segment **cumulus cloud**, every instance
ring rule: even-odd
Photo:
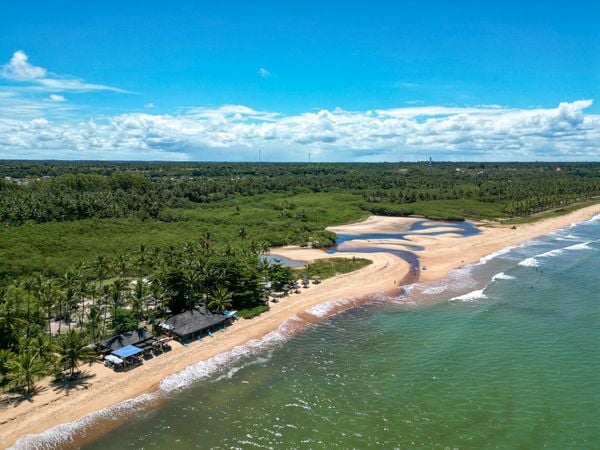
[[[310,151],[314,160],[333,161],[380,161],[421,160],[428,156],[448,160],[600,160],[600,115],[586,114],[584,110],[592,104],[591,99],[562,103],[554,108],[514,109],[491,105],[479,107],[460,107],[426,106],[360,111],[350,111],[337,108],[291,115],[257,110],[241,105],[226,105],[216,108],[188,108],[178,115],[139,113],[122,114],[99,120],[76,123],[43,119],[18,120],[13,118],[0,119],[0,158],[153,159],[254,160],[258,148],[262,149],[263,159],[290,161],[303,160]]]
[[[266,78],[270,77],[271,75],[270,71],[265,68],[261,67],[260,69],[259,67],[258,73],[261,77]]]
[[[10,80],[23,81],[27,81],[39,79],[45,77],[47,73],[46,69],[32,65],[28,61],[28,57],[23,50],[17,50],[13,55],[8,63],[2,67],[1,73],[3,78]]]
[[[50,94],[48,98],[52,101],[55,102],[65,102],[66,100],[66,98],[64,96],[56,94]]]
[[[3,65],[0,71],[0,76],[6,80],[23,83],[27,83],[32,89],[58,92],[67,91],[83,92],[98,91],[110,91],[122,93],[128,93],[128,91],[114,87],[100,84],[88,83],[74,78],[64,77],[49,73],[47,69],[31,64],[27,54],[21,50],[17,50],[13,55],[7,64]]]

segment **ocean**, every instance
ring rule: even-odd
[[[147,403],[140,401],[105,414],[99,422],[57,429],[21,444],[59,443],[66,448],[102,449],[249,448],[281,449],[286,448],[525,448],[592,449],[600,446],[600,215],[593,219],[519,246],[496,253],[477,264],[455,271],[443,282],[413,285],[401,298],[386,298],[328,317],[332,304],[313,309],[312,314],[323,319],[299,328],[291,321],[261,341],[196,366],[163,381],[164,399]],[[110,422],[110,431],[93,438],[95,426],[101,427]]]

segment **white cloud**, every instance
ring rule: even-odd
[[[291,115],[256,110],[242,105],[227,105],[216,108],[187,108],[177,115],[138,113],[116,115],[102,120],[75,123],[57,120],[0,118],[0,158],[158,159],[255,160],[256,148],[262,148],[264,159],[281,160],[304,160],[309,150],[314,160],[333,161],[375,161],[420,160],[431,155],[437,159],[502,160],[600,160],[600,116],[583,112],[593,103],[590,99],[562,103],[555,108],[511,109],[491,105],[483,107],[457,107],[429,106],[360,111],[346,111],[339,108]]]
[[[155,107],[155,104],[151,102],[149,103],[144,104],[144,108],[149,109],[151,109]]]
[[[26,53],[21,50],[17,50],[13,55],[8,63],[2,66],[0,72],[0,76],[6,80],[27,83],[34,90],[52,91],[56,92],[69,91],[79,92],[102,91],[110,91],[122,93],[128,93],[130,92],[118,88],[100,84],[88,83],[77,79],[50,74],[45,68],[30,64]]]
[[[52,101],[55,102],[65,102],[66,100],[66,98],[64,96],[56,94],[50,94],[48,98]]]
[[[258,73],[261,77],[266,78],[270,77],[271,75],[270,71],[265,68],[261,67],[260,69],[259,67]]]
[[[32,65],[28,61],[28,57],[23,50],[17,50],[13,55],[8,63],[2,67],[1,73],[2,77],[9,80],[24,81],[36,80],[45,77],[47,73],[46,69]]]

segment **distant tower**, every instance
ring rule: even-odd
[[[308,163],[312,162],[311,161],[311,154],[312,153],[308,152]]]
[[[433,165],[432,164],[432,157],[430,157],[429,160],[429,166]]]
[[[258,154],[258,162],[260,166],[261,163],[261,150],[259,147]]]

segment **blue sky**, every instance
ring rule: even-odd
[[[171,2],[134,1],[70,2],[3,1],[0,25],[0,158],[48,158],[253,160],[259,147],[272,160],[302,160],[310,150],[318,160],[412,160],[421,158],[424,151],[441,159],[600,159],[597,146],[599,130],[600,66],[600,7],[598,2],[439,2],[297,2],[292,6],[282,2]]]

